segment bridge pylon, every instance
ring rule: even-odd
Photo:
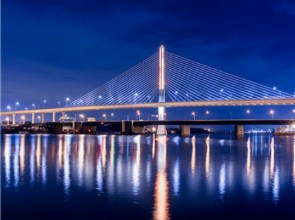
[[[161,45],[159,49],[159,100],[157,101],[161,102],[165,102],[165,50],[163,45]],[[158,108],[158,120],[166,120],[166,114],[165,107],[161,106],[159,107]],[[167,133],[166,126],[164,125],[158,125],[157,130],[157,135],[166,135]]]

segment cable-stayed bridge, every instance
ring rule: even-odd
[[[22,114],[32,114],[32,122],[34,123],[36,114],[42,114],[42,122],[44,122],[44,114],[51,113],[53,122],[55,122],[55,113],[76,112],[98,110],[140,108],[158,108],[158,120],[165,120],[165,107],[172,107],[213,106],[236,106],[259,105],[286,105],[295,104],[295,99],[293,95],[228,73],[222,71],[205,65],[164,50],[162,45],[158,52],[152,55],[138,64],[102,85],[68,104],[66,107],[60,108],[25,110],[2,112],[2,116],[12,116],[13,125],[15,122],[15,116]]]

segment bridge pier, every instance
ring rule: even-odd
[[[244,126],[242,125],[235,125],[235,130],[234,128],[235,132],[235,136],[238,137],[243,137],[244,135]]]
[[[56,115],[55,114],[57,113],[53,112],[52,113],[52,122],[55,122],[56,120]]]
[[[190,126],[188,125],[180,125],[180,134],[183,138],[184,137],[190,136]]]
[[[41,116],[41,123],[44,123],[44,113],[42,113]]]
[[[124,134],[144,134],[145,132],[145,126],[135,126],[133,125],[133,121],[122,121],[122,128],[121,133]]]
[[[35,122],[35,113],[32,113],[32,116],[31,119],[33,125]]]
[[[158,125],[157,128],[157,133],[155,134],[160,135],[167,135],[167,130],[165,125]]]
[[[12,124],[16,124],[16,115],[14,114],[12,114]]]

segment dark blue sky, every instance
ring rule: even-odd
[[[57,101],[64,101],[68,95],[72,100],[81,96],[141,61],[157,51],[160,44],[164,44],[169,51],[202,63],[263,84],[269,86],[275,86],[284,91],[291,93],[295,92],[295,1],[272,0],[201,1],[171,0],[159,1],[117,0],[119,1],[77,0],[2,0],[2,97],[3,109],[9,104],[13,106],[16,101],[20,102],[23,108],[34,103],[42,105],[42,100],[46,99],[49,106],[57,106]]]

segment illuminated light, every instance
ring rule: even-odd
[[[248,108],[246,111],[247,114],[250,114],[251,112]]]
[[[114,113],[111,113],[112,118],[114,115]]]
[[[220,89],[220,92],[223,92],[224,90],[225,89]]]
[[[160,72],[159,77],[159,88],[160,90],[164,90],[165,88],[165,68],[164,55],[165,57],[164,51],[164,47],[165,46],[161,45],[159,51],[159,74]]]
[[[275,86],[274,85],[273,90],[277,90],[277,87]]]
[[[178,91],[175,91],[174,94],[177,95],[178,93]]]
[[[136,98],[138,95],[138,93],[135,93]]]
[[[100,99],[103,97],[100,95],[97,97]]]
[[[152,127],[152,132],[156,132],[156,127]]]
[[[66,97],[66,100],[67,102],[71,100],[70,99],[69,97]]]
[[[79,136],[79,141],[78,158],[78,181],[79,185],[82,185],[83,181],[83,177],[84,163],[84,147],[85,149],[84,140],[85,136],[83,135],[81,136]]]
[[[207,110],[205,113],[208,115],[210,112]]]
[[[9,104],[7,107],[8,110],[11,110],[11,106]]]

